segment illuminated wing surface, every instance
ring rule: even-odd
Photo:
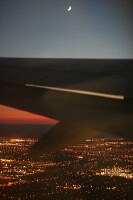
[[[128,137],[133,138],[133,70],[133,60],[107,60],[63,59],[38,59],[0,58],[0,104],[9,106],[20,109],[52,118],[60,121],[37,142],[30,151],[35,154],[45,152],[43,153],[54,151],[68,145],[96,136],[103,136],[114,135],[122,137]]]

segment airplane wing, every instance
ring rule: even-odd
[[[51,152],[68,145],[76,143],[92,137],[98,136],[98,137],[111,135],[133,138],[133,103],[132,99],[133,95],[133,68],[132,70],[133,60],[101,60],[49,59],[22,59],[0,58],[0,104],[9,106],[52,118],[60,121],[38,141],[31,150],[32,153]]]

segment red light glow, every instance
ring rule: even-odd
[[[24,111],[9,107],[1,105],[0,106],[0,123],[3,124],[3,123],[6,124],[53,124],[57,123],[57,121],[46,117],[45,116],[41,116],[36,114],[33,114],[29,112]]]

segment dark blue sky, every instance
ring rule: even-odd
[[[0,0],[0,57],[27,57],[72,58],[133,58],[133,0]],[[69,5],[73,6],[71,12],[66,11]]]

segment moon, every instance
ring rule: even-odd
[[[72,7],[70,5],[67,10],[69,13],[72,9]]]

